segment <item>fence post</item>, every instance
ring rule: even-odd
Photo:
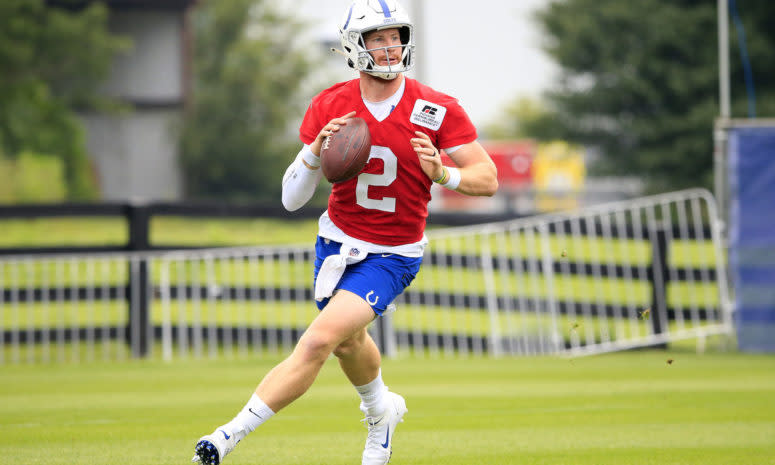
[[[382,355],[388,357],[392,357],[396,355],[395,336],[392,321],[392,315],[388,314],[379,317],[375,319],[371,334]]]
[[[146,357],[149,353],[152,340],[152,330],[150,320],[150,302],[151,292],[147,258],[141,258],[137,261],[129,260],[129,279],[127,296],[129,316],[128,338],[132,356],[138,358]],[[127,247],[128,251],[145,251],[150,249],[149,233],[150,223],[150,213],[148,205],[132,203],[128,207],[127,216],[129,235]]]
[[[664,333],[666,328],[668,318],[667,311],[667,287],[669,279],[669,273],[667,261],[668,255],[668,245],[667,232],[661,228],[651,231],[649,235],[651,240],[652,254],[651,264],[649,268],[649,278],[652,290],[651,299],[651,309],[649,317],[651,322],[654,335],[660,335]],[[667,344],[665,343],[655,344],[653,347],[667,349]]]

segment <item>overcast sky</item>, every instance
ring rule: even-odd
[[[403,0],[401,2],[413,17],[417,27],[417,7],[421,6],[424,25],[418,32],[418,71],[410,73],[410,77],[421,77],[426,84],[458,98],[476,125],[480,127],[497,119],[506,104],[518,96],[537,96],[553,78],[556,72],[554,65],[542,51],[540,31],[530,16],[534,10],[544,6],[549,0]],[[313,22],[311,33],[318,38],[338,40],[338,23],[352,0],[301,0],[302,15]],[[342,58],[342,67],[347,68]]]

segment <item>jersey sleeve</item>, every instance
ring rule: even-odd
[[[346,96],[353,88],[357,89],[358,83],[358,79],[354,80],[338,83],[322,91],[311,100],[299,129],[300,139],[304,144],[309,145],[313,143],[320,131],[332,118],[348,112],[342,111],[341,104],[343,100],[342,95]]]
[[[443,122],[437,133],[438,148],[444,149],[466,144],[475,141],[478,137],[476,129],[465,111],[455,98],[450,98],[445,104],[447,111]]]
[[[321,129],[325,124],[319,122],[320,118],[318,107],[318,98],[312,100],[308,107],[299,129],[300,139],[304,144],[309,145],[313,143]]]

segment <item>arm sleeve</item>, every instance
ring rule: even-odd
[[[317,158],[312,153],[308,145],[305,144],[295,159],[287,169],[283,177],[282,184],[282,205],[289,211],[294,211],[300,208],[310,200],[314,193],[322,178],[322,174],[321,169],[310,169],[304,164],[304,160],[310,156]]]

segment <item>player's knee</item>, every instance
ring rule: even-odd
[[[361,352],[369,339],[369,337],[366,329],[364,329],[342,342],[334,349],[334,355],[340,358],[349,358]]]
[[[357,338],[350,338],[337,346],[334,351],[334,355],[339,358],[347,358],[351,356],[359,351],[362,344],[362,341]]]
[[[305,360],[323,363],[332,352],[336,346],[336,343],[329,337],[323,334],[311,333],[305,333],[297,345],[297,350]]]

